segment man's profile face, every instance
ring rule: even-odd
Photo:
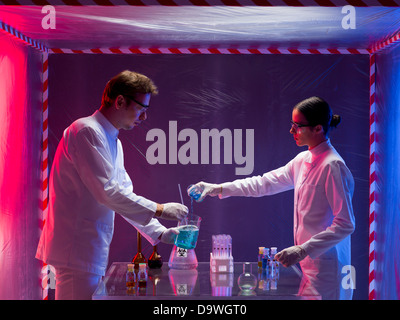
[[[140,125],[141,122],[147,119],[147,112],[146,114],[147,109],[136,102],[126,97],[119,96],[117,99],[123,98],[118,102],[121,104],[119,109],[120,121],[119,120],[121,129],[130,130],[136,126]],[[134,98],[139,102],[144,105],[149,105],[151,94],[147,92],[147,94],[137,93]]]

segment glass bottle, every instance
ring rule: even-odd
[[[252,267],[251,263],[247,262],[243,263],[243,273],[239,276],[238,281],[238,285],[241,290],[245,292],[249,292],[254,290],[256,288],[257,284],[257,280],[256,276],[252,274]]]
[[[147,280],[148,276],[146,268],[147,267],[146,263],[140,263],[139,266],[139,270],[137,276],[138,287],[141,288],[145,288],[147,285]]]
[[[137,269],[139,268],[139,264],[142,263],[146,263],[147,261],[143,254],[142,255],[141,248],[141,235],[138,231],[137,234],[137,251],[138,251],[134,258],[133,257],[132,263],[134,264],[134,268]]]
[[[275,258],[275,256],[277,253],[277,247],[271,247],[271,260],[274,267],[277,266],[278,266],[278,262]]]
[[[134,264],[128,264],[127,267],[128,267],[126,275],[126,287],[134,287],[135,285],[136,280],[136,276],[134,270]]]
[[[154,269],[158,269],[162,267],[163,262],[161,257],[162,256],[158,254],[157,249],[157,245],[155,246],[153,246],[153,252],[151,256],[150,256],[148,260],[148,264],[149,268]]]
[[[126,274],[126,285],[127,293],[129,294],[133,294],[135,293],[135,289],[136,275],[134,271],[134,264],[128,264],[128,268]]]
[[[259,247],[258,260],[258,268],[261,269],[262,267],[262,261],[264,249],[264,247]]]
[[[264,248],[264,250],[262,260],[262,269],[267,269],[269,268],[270,260],[269,250],[268,248]]]

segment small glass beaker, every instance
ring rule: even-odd
[[[199,233],[200,224],[202,219],[198,216],[191,213],[190,215],[181,220],[178,224],[179,232],[175,239],[175,246],[186,249],[194,249],[196,246]]]
[[[204,199],[200,200],[199,199],[203,191],[203,188],[202,188],[197,185],[191,185],[187,188],[187,192],[189,196],[197,202],[200,202]]]

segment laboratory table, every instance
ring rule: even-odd
[[[210,272],[210,262],[200,262],[197,269],[185,270],[169,269],[168,263],[164,263],[161,269],[148,269],[148,278],[146,287],[140,288],[136,285],[135,289],[127,289],[126,282],[127,262],[114,262],[107,271],[105,276],[98,286],[92,297],[93,300],[216,300],[229,300],[233,299],[248,300],[286,300],[309,299],[319,299],[319,296],[298,296],[298,291],[302,275],[296,266],[287,268],[280,266],[278,272],[272,276],[258,270],[257,263],[252,263],[252,272],[257,279],[257,286],[255,290],[249,293],[240,290],[237,279],[243,271],[243,262],[234,262],[234,273],[216,273]]]

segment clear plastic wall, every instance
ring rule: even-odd
[[[39,235],[39,215],[41,140],[41,54],[35,50],[23,45],[6,34],[0,33],[0,198],[0,299],[40,299],[40,284],[39,280],[40,270],[39,263],[34,257]]]
[[[191,184],[201,181],[219,183],[253,175],[259,175],[284,165],[305,148],[298,148],[289,132],[292,108],[297,102],[314,95],[321,96],[329,102],[335,114],[342,115],[342,123],[331,134],[331,142],[345,160],[355,179],[355,191],[353,203],[356,220],[356,229],[352,237],[352,264],[356,268],[357,284],[354,299],[368,299],[369,136],[369,55],[115,55],[53,54],[49,59],[49,157],[51,161],[64,129],[77,118],[92,114],[100,105],[102,92],[107,81],[122,70],[129,69],[143,73],[153,79],[159,89],[159,95],[152,98],[147,120],[132,131],[121,131],[119,136],[124,147],[126,168],[133,181],[135,192],[160,203],[172,201],[180,202],[178,183],[184,190]],[[293,245],[293,190],[277,195],[259,198],[232,198],[221,200],[211,197],[193,205],[194,213],[203,217],[196,253],[199,261],[209,261],[212,234],[230,234],[233,239],[233,254],[235,261],[255,261],[259,246],[276,246],[280,249]],[[126,221],[116,215],[114,236],[109,261],[130,261],[136,253],[136,232]],[[232,140],[221,138],[220,146],[202,148],[201,129],[214,129],[231,136]],[[161,154],[150,153],[155,142],[149,138],[153,128],[165,135],[165,143],[159,145]],[[158,250],[167,263],[172,247],[161,243]],[[149,258],[152,248],[143,240],[143,253]],[[190,207],[190,198],[184,193],[184,203]],[[192,134],[191,138],[185,135],[188,131]],[[166,222],[167,227],[176,225]]]
[[[378,191],[376,221],[376,267],[376,299],[389,299],[396,300],[400,299],[400,256],[399,252],[400,240],[400,188],[399,184],[400,178],[400,140],[399,136],[400,120],[400,47],[398,46],[376,55],[376,77],[377,133],[377,185]]]

